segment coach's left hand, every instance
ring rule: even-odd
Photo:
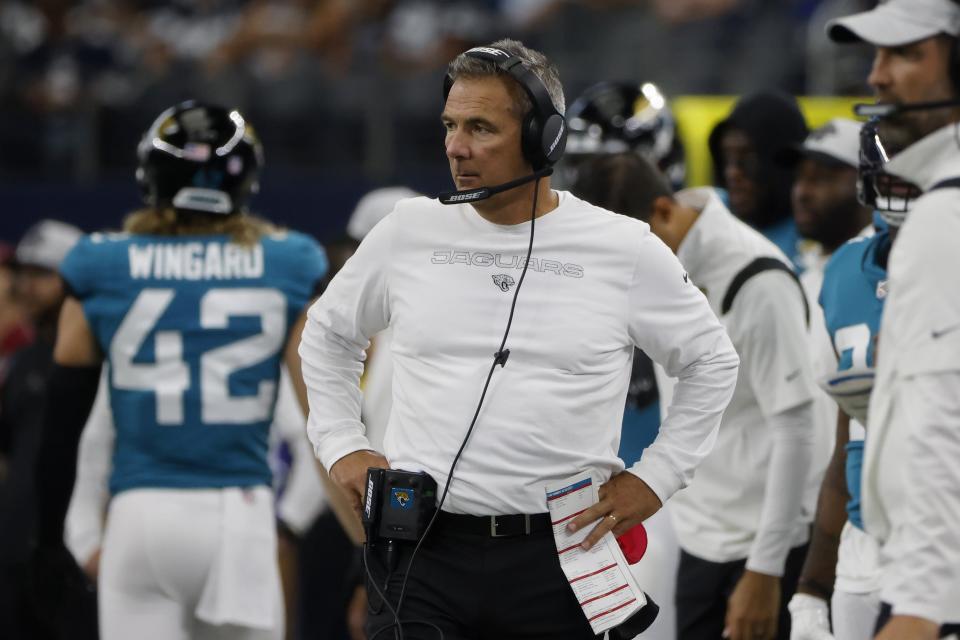
[[[624,471],[615,475],[598,489],[599,501],[572,520],[568,525],[568,531],[574,532],[600,520],[581,545],[586,550],[591,548],[610,530],[617,537],[650,517],[662,507],[661,501],[645,482],[630,472]]]

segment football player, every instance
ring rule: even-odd
[[[881,138],[902,148],[886,165],[886,171],[916,185],[923,193],[917,197],[888,257],[887,275],[889,290],[884,307],[874,390],[870,395],[869,434],[864,450],[861,483],[862,518],[867,531],[880,542],[881,603],[877,640],[932,639],[960,632],[960,464],[960,367],[960,296],[960,259],[955,240],[960,230],[958,125],[960,5],[956,0],[888,0],[867,11],[836,18],[827,24],[827,37],[838,43],[864,42],[874,47],[873,64],[867,80],[877,101],[859,110],[880,117]]]
[[[885,173],[883,167],[893,151],[882,144],[875,119],[862,126],[858,188],[860,202],[875,209],[882,219],[875,234],[859,236],[840,247],[827,263],[819,300],[838,360],[837,372],[826,380],[825,387],[841,408],[837,424],[836,446],[821,488],[810,548],[797,592],[790,605],[793,622],[791,640],[824,640],[831,637],[827,602],[831,601],[833,635],[839,640],[870,640],[880,608],[878,553],[877,542],[865,532],[860,510],[860,472],[863,456],[867,408],[872,385],[876,343],[887,288],[887,257],[914,198],[920,194],[916,187]]]
[[[571,191],[580,198],[577,180],[585,163],[592,158],[625,152],[634,152],[648,160],[662,172],[674,190],[683,189],[686,176],[685,152],[669,102],[659,88],[652,83],[600,82],[587,89],[567,110],[569,132],[565,154],[557,169],[560,183],[571,185]],[[666,507],[644,522],[650,545],[646,554],[632,569],[634,576],[660,606],[658,618],[643,635],[651,640],[668,640],[676,637],[676,614],[674,604],[675,578],[679,557],[678,543]],[[661,420],[658,390],[652,362],[641,350],[635,350],[618,455],[624,460],[636,460],[655,437]]]
[[[109,364],[109,393],[116,431],[110,483],[111,499],[98,580],[101,639],[278,638],[284,632],[271,475],[267,459],[267,438],[276,400],[281,362],[285,362],[303,399],[297,351],[303,311],[317,291],[328,267],[324,253],[311,237],[280,229],[247,213],[248,198],[256,191],[264,154],[253,128],[238,111],[189,101],[164,111],[147,130],[138,148],[138,177],[146,206],[126,219],[123,234],[95,234],[80,241],[60,268],[70,292],[60,317],[38,477],[39,517],[37,565],[50,567],[64,557],[63,523],[74,480],[78,441],[95,395],[102,361]]]
[[[578,167],[586,160],[594,156],[633,151],[655,164],[668,179],[674,190],[683,189],[686,176],[685,152],[673,112],[665,96],[655,84],[647,82],[636,84],[604,81],[591,86],[571,104],[566,113],[569,130],[565,153],[557,169],[557,181],[563,185],[573,185],[576,181]]]

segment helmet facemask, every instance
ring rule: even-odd
[[[912,206],[914,200],[921,195],[921,191],[914,185],[885,171],[885,166],[891,157],[880,139],[878,128],[878,121],[875,117],[863,125],[860,135],[860,155],[857,184],[857,196],[860,203],[877,211],[888,225],[898,227],[902,225]]]

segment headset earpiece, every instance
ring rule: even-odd
[[[948,67],[949,74],[955,97],[960,98],[960,38],[956,37],[952,37]]]
[[[554,165],[561,157],[566,146],[567,129],[564,117],[555,107],[543,82],[526,66],[522,60],[506,51],[490,47],[477,47],[466,52],[467,56],[492,62],[517,81],[531,100],[532,108],[521,124],[521,149],[524,157],[531,165],[535,171]],[[445,75],[443,87],[443,97],[445,103],[453,83],[452,77]]]
[[[545,166],[542,159],[541,144],[542,137],[540,124],[536,116],[535,109],[526,114],[521,125],[521,147],[524,158],[528,160],[535,171]]]

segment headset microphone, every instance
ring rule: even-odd
[[[545,167],[523,177],[504,183],[490,187],[482,187],[474,189],[460,191],[442,192],[436,196],[440,203],[446,205],[477,202],[488,198],[494,195],[553,174],[553,167]]]
[[[960,107],[960,99],[953,98],[948,100],[924,102],[900,104],[891,103],[859,104],[854,105],[854,111],[856,115],[863,117],[868,117],[887,118],[905,112],[921,110],[927,110],[947,108]]]

